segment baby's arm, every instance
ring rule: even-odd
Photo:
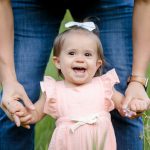
[[[124,98],[124,95],[114,89],[113,88],[113,93],[112,98],[111,98],[115,105],[115,107],[118,111],[119,110],[121,109],[121,105]]]
[[[33,124],[41,120],[45,115],[43,111],[44,110],[44,106],[46,98],[46,94],[44,93],[43,92],[40,98],[35,104],[34,107],[35,105],[35,112],[34,110],[30,112],[32,112],[32,119],[30,123],[31,124]]]

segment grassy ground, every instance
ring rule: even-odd
[[[50,139],[52,134],[55,127],[55,119],[54,121],[50,116],[46,117],[36,125],[36,129],[35,144],[35,150],[47,150]],[[146,112],[143,118],[145,127],[144,133],[145,131],[144,137],[142,135],[141,138],[144,138],[144,146],[144,150],[149,150],[150,148],[150,121],[149,117],[150,115],[150,111]],[[58,78],[56,71],[56,70],[50,59],[50,60],[47,67],[46,72],[45,74],[50,75],[56,78]],[[63,24],[69,20],[72,20],[72,18],[67,11],[66,17],[65,15],[63,22],[62,20],[62,24]],[[150,86],[147,91],[149,91],[148,92],[150,96]],[[61,25],[60,31],[64,30]],[[150,76],[150,69],[148,73]]]

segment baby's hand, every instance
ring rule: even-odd
[[[30,125],[28,124],[31,124],[32,120],[31,122],[32,118],[32,113],[28,110],[26,108],[26,111],[24,113],[20,114],[17,112],[14,114],[17,115],[19,118],[21,126],[26,128],[29,129],[30,129]]]
[[[131,118],[136,115],[137,115],[137,113],[133,111],[128,108],[124,108],[122,109],[121,107],[118,111],[122,117],[126,117]]]

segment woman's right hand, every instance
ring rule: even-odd
[[[1,107],[6,114],[9,118],[10,119],[14,121],[17,126],[20,126],[20,122],[19,118],[15,113],[20,111],[24,109],[24,112],[26,109],[33,110],[35,109],[34,106],[29,98],[26,93],[24,88],[19,82],[15,80],[16,81],[6,81],[2,83],[3,91],[3,93],[1,103]],[[23,100],[21,101],[25,104],[24,105],[19,102],[18,100]]]

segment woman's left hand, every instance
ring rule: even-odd
[[[125,92],[125,98],[123,102],[122,103],[122,109],[128,108],[128,104],[130,103],[132,99],[137,99],[135,98],[142,100],[146,102],[147,106],[146,110],[150,109],[150,100],[143,86],[144,85],[139,84],[141,83],[135,82],[130,82],[128,85],[128,86]]]

